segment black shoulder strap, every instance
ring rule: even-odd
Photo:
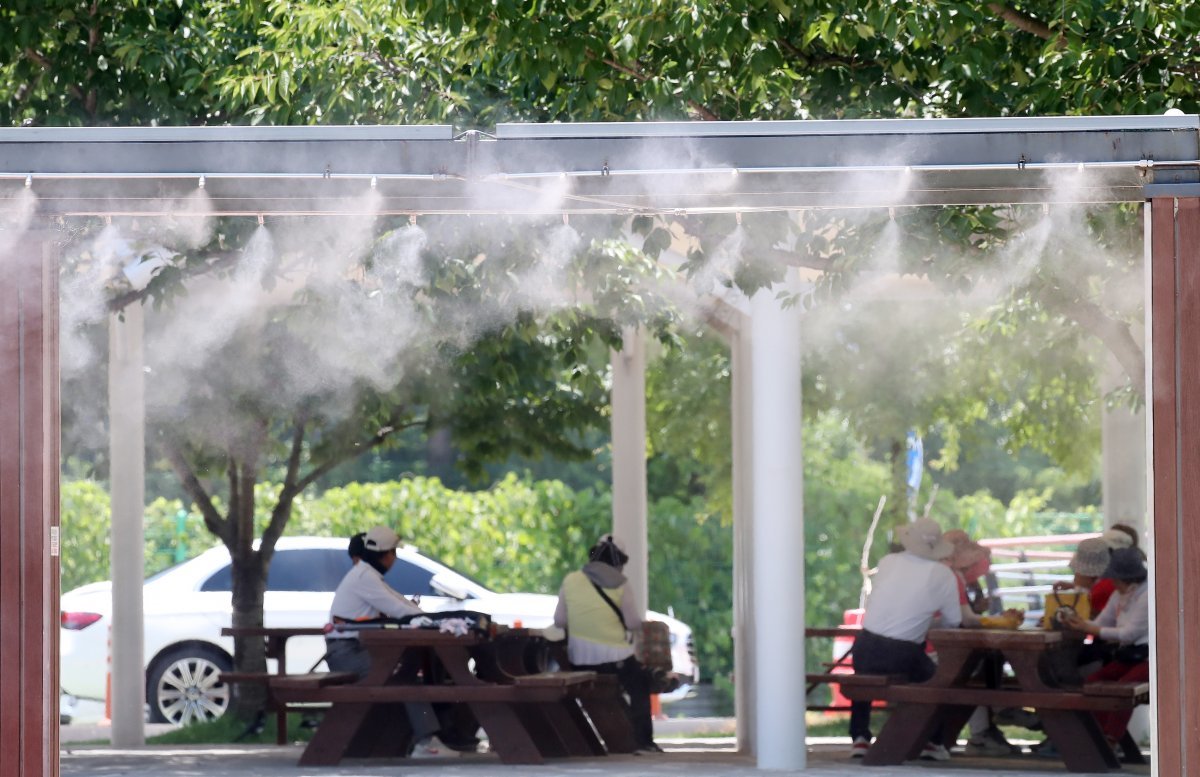
[[[589,578],[589,581],[605,602],[611,607],[618,617],[624,629],[628,632],[628,629],[622,612],[617,604],[612,601],[612,600],[599,585]]]

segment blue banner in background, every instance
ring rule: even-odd
[[[915,430],[910,430],[907,434],[907,455],[906,459],[907,467],[907,476],[906,480],[908,501],[908,512],[910,520],[915,518],[915,506],[923,475],[923,444],[922,439]]]

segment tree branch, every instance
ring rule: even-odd
[[[307,413],[301,413],[297,418],[291,444],[284,483],[269,522],[264,531],[259,551],[268,559],[273,554],[275,543],[282,534],[291,515],[291,507],[295,496],[304,489],[296,487],[301,460],[307,422]]]
[[[243,254],[243,252],[228,252],[209,255],[213,260],[197,268],[183,272],[181,276],[181,282],[196,277],[233,265]],[[140,289],[133,289],[121,293],[109,299],[106,304],[109,313],[118,313],[133,303],[145,300],[150,295],[153,284]]]
[[[25,57],[36,64],[44,70],[48,71],[53,69],[53,64],[49,58],[37,51],[31,47],[26,47],[23,52]]]
[[[384,443],[390,436],[399,431],[426,423],[425,418],[400,425],[389,425],[382,428],[367,441],[345,449],[331,456],[311,471],[297,482],[295,493],[300,493],[311,484],[343,462],[349,459],[373,449]]]
[[[1018,29],[1048,41],[1054,41],[1057,48],[1064,48],[1068,45],[1065,34],[1061,32],[1057,33],[1048,25],[1033,17],[999,2],[989,2],[987,7],[1006,22]]]
[[[1054,288],[1044,290],[1040,295],[1048,307],[1076,322],[1081,328],[1099,338],[1113,355],[1129,379],[1132,388],[1139,397],[1144,396],[1145,355],[1127,324],[1111,316],[1097,304],[1081,295],[1063,279],[1056,277]]]
[[[208,530],[229,546],[229,522],[221,516],[213,504],[209,495],[186,460],[178,441],[174,439],[169,439],[164,443],[168,460],[186,492],[197,506]]]
[[[625,65],[611,58],[602,57],[589,50],[586,55],[591,60],[600,62],[619,72],[627,75],[642,83],[652,80],[651,76],[645,73],[640,64],[636,68]],[[719,116],[709,108],[694,100],[689,99],[686,104],[701,118],[708,121],[714,121],[721,120]]]

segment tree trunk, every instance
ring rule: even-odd
[[[235,559],[231,567],[232,585],[232,626],[236,628],[264,626],[263,612],[266,572],[258,553],[252,551],[249,555]],[[264,640],[260,637],[239,637],[234,640],[234,670],[240,672],[267,672]],[[239,683],[234,686],[234,695],[230,709],[231,714],[242,720],[250,720],[264,708],[266,700],[265,686],[253,683]]]

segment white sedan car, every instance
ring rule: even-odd
[[[219,671],[232,669],[233,640],[220,634],[221,628],[231,626],[231,571],[228,551],[220,546],[147,579],[143,591],[147,702],[151,721],[181,724],[220,717],[229,705],[229,688],[218,682]],[[286,536],[278,541],[270,567],[264,603],[264,625],[271,627],[321,626],[327,622],[334,590],[350,566],[346,539]],[[420,606],[427,611],[468,609],[489,614],[496,623],[538,628],[551,625],[557,599],[552,594],[496,593],[410,547],[402,547],[386,581],[406,596],[420,596]],[[61,685],[63,693],[90,699],[104,699],[111,605],[111,583],[106,581],[75,588],[61,597]],[[674,670],[683,686],[664,700],[681,698],[698,678],[690,627],[670,616],[651,612],[648,617],[669,624]],[[308,672],[324,656],[324,641],[317,637],[289,639],[287,672]]]

